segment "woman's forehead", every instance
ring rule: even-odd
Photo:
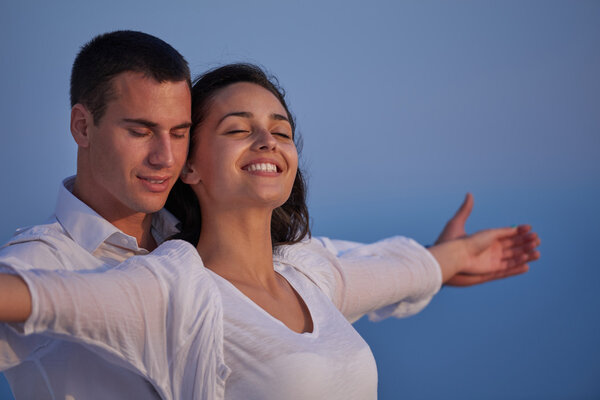
[[[257,84],[248,82],[238,82],[227,86],[217,91],[212,98],[211,105],[209,112],[224,112],[233,110],[240,111],[277,113],[287,115],[285,109],[277,97],[267,89]]]

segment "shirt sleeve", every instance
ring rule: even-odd
[[[34,266],[42,262],[50,268],[60,266],[61,262],[52,249],[48,246],[38,241],[29,241],[11,246],[6,246],[0,250],[0,272],[15,274],[15,269],[33,269]],[[0,323],[0,371],[6,370],[19,364],[32,356],[37,351],[46,347],[50,339],[46,336],[32,335],[25,337],[16,332],[9,324],[4,324]]]
[[[199,266],[199,257],[193,246],[181,241],[167,241],[150,255],[133,257],[116,267],[102,272],[78,271],[58,271],[14,269],[27,283],[32,297],[32,314],[25,323],[12,326],[23,335],[41,333],[80,343],[112,362],[141,374],[151,381],[158,388],[169,388],[169,374],[165,372],[182,345],[188,341],[187,320],[174,306],[171,298],[175,297],[173,281],[181,282],[179,271],[184,266]],[[18,264],[19,260],[7,260],[13,265]],[[194,277],[189,275],[189,282],[194,281]]]
[[[442,282],[440,266],[430,252],[413,240],[400,236],[387,239],[371,244],[362,244],[354,242],[333,240],[326,238],[313,238],[303,243],[298,250],[289,252],[296,265],[330,296],[332,301],[348,320],[355,321],[366,313],[372,321],[378,321],[388,317],[404,317],[412,315],[422,310],[439,290]]]

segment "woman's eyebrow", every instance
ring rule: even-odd
[[[225,114],[220,120],[219,120],[217,125],[221,123],[224,120],[229,117],[234,116],[246,118],[252,118],[253,116],[254,115],[250,112],[233,112]]]
[[[289,119],[285,116],[280,114],[274,113],[275,114],[271,114],[270,118],[274,120],[281,120],[289,122]]]
[[[219,120],[217,125],[227,118],[232,116],[246,118],[253,118],[254,114],[250,112],[241,111],[239,112],[233,112],[225,114],[220,120]],[[285,116],[280,114],[274,113],[269,116],[269,118],[275,120],[280,120],[289,122],[289,119]]]

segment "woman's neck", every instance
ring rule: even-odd
[[[197,249],[206,267],[232,282],[268,287],[274,284],[276,278],[273,266],[273,256],[271,238],[271,210],[229,210],[219,212],[203,213],[201,234],[198,242]]]

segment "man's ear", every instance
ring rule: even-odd
[[[79,103],[73,106],[71,110],[71,117],[70,128],[73,137],[78,146],[86,148],[89,144],[88,128],[93,125],[93,116],[85,106]]]
[[[189,185],[193,185],[199,183],[201,180],[198,171],[195,169],[191,160],[188,160],[184,166],[180,176],[181,180],[185,183]]]

